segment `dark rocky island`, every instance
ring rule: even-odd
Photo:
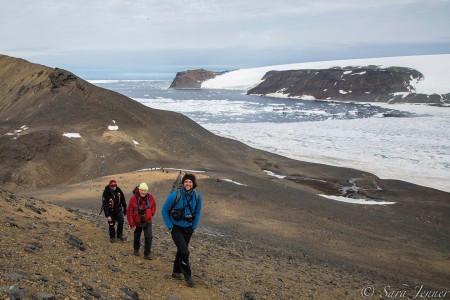
[[[450,103],[450,98],[449,94],[440,95],[438,94],[423,94],[415,93],[413,82],[422,80],[424,76],[418,70],[401,67],[380,68],[376,66],[368,66],[366,67],[352,67],[324,69],[313,69],[278,71],[273,71],[267,72],[263,78],[264,81],[254,88],[250,89],[247,94],[253,94],[265,95],[273,93],[281,93],[291,97],[303,97],[308,96],[318,99],[370,102],[407,103],[430,103],[435,104]]]
[[[196,70],[189,70],[182,72],[177,72],[176,76],[170,86],[170,88],[179,89],[200,89],[202,82],[215,77],[226,72],[217,72],[209,71],[202,69],[198,69]]]

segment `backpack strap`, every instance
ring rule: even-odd
[[[137,209],[139,212],[140,213],[142,211],[140,207],[140,203],[141,197],[138,195],[136,195],[137,205]],[[146,205],[145,210],[151,208],[150,204],[149,203],[149,194],[147,194],[146,199]]]
[[[181,188],[177,189],[177,194],[174,202],[171,207],[169,211],[173,210],[173,209],[177,204],[179,201],[181,197]],[[198,204],[198,194],[196,190],[194,189],[193,191],[195,195],[196,205],[195,210],[197,210]],[[190,206],[188,207],[195,216],[196,212],[192,212],[192,210]],[[188,204],[189,206],[189,203]]]
[[[181,195],[181,189],[179,188],[178,187],[176,197],[169,211],[174,210],[172,209],[176,206],[180,199]]]

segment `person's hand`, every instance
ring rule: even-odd
[[[131,231],[133,231],[134,232],[136,228],[137,227],[131,227]]]
[[[109,215],[109,217],[107,217],[107,221],[110,222],[112,221],[112,219]]]
[[[168,233],[171,234],[172,232],[172,228],[170,228],[169,230],[168,228]]]

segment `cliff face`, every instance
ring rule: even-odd
[[[247,94],[267,95],[273,93],[281,93],[291,97],[306,97],[318,99],[343,100],[348,101],[402,103],[403,102],[412,103],[428,103],[441,104],[450,101],[450,96],[447,94],[442,95],[434,94],[431,95],[415,93],[413,83],[418,81],[423,80],[423,75],[418,71],[413,69],[401,67],[380,68],[376,66],[367,66],[365,67],[353,67],[322,69],[309,69],[267,72],[263,78],[264,81],[254,88],[250,89]]]
[[[198,69],[196,70],[189,70],[182,72],[177,72],[176,76],[170,86],[170,88],[179,89],[200,89],[202,82],[207,81],[205,80],[211,79],[218,75],[225,73],[223,72],[215,72],[209,71],[202,69]]]

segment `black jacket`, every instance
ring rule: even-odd
[[[105,215],[105,217],[108,217],[112,215],[116,215],[118,212],[123,211],[124,215],[126,212],[126,208],[127,206],[125,197],[121,189],[117,186],[115,191],[114,191],[107,185],[104,190],[103,193],[102,198],[103,208]]]

